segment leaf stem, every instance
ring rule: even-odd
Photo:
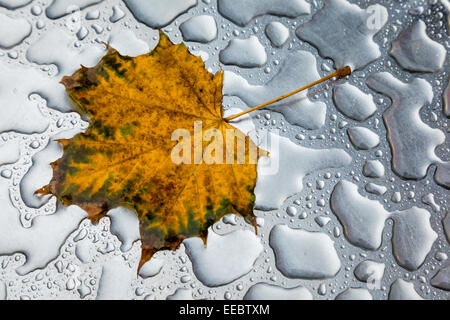
[[[279,101],[307,89],[323,82],[331,78],[336,77],[343,77],[351,74],[351,68],[348,66],[346,66],[318,80],[284,95],[254,107],[244,111],[228,117],[224,118],[224,121],[228,121],[234,119],[250,112],[264,107]]]

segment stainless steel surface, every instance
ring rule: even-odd
[[[4,23],[6,32],[0,31],[0,119],[0,188],[0,215],[12,217],[0,229],[0,299],[93,299],[97,298],[162,299],[172,295],[197,299],[242,299],[253,285],[261,282],[286,288],[303,286],[314,299],[333,299],[349,288],[364,288],[363,292],[350,290],[340,297],[367,297],[367,292],[375,299],[402,297],[418,298],[411,288],[424,299],[449,299],[449,292],[437,287],[450,280],[443,270],[439,279],[430,281],[439,271],[449,265],[448,219],[450,191],[441,184],[449,169],[449,120],[444,111],[449,77],[449,1],[367,1],[327,0],[325,10],[321,0],[235,1],[219,0],[219,10],[215,0],[166,2],[158,12],[154,1],[148,1],[148,11],[135,9],[136,18],[130,10],[137,1],[91,1],[94,5],[78,10],[76,1],[68,1],[61,10],[49,1],[34,0],[17,9],[6,9],[6,4],[14,1],[0,1],[0,26]],[[293,109],[282,105],[254,112],[251,118],[258,134],[274,128],[292,143],[283,142],[285,157],[280,162],[287,175],[258,181],[259,209],[254,212],[264,221],[257,236],[251,235],[254,229],[238,217],[229,217],[216,223],[210,231],[216,239],[208,254],[192,239],[188,241],[188,255],[183,244],[176,252],[158,252],[153,268],[160,271],[146,278],[135,276],[140,255],[140,242],[136,240],[137,225],[132,217],[104,219],[94,226],[75,208],[57,213],[62,219],[51,218],[56,206],[56,199],[39,199],[32,195],[40,182],[50,178],[49,163],[60,156],[58,148],[51,140],[86,128],[87,123],[74,113],[57,83],[63,75],[70,75],[81,64],[92,65],[104,52],[103,40],[131,55],[149,51],[158,42],[158,31],[147,26],[160,27],[175,43],[184,40],[179,26],[189,19],[201,15],[214,17],[218,35],[213,41],[215,25],[208,19],[192,24],[194,28],[205,28],[205,34],[186,31],[185,38],[200,37],[201,42],[186,42],[191,52],[202,55],[207,69],[214,73],[222,68],[226,74],[224,105],[226,109],[251,107],[308,83],[315,74],[322,77],[347,64],[355,70],[348,79],[311,89],[301,102],[289,101]],[[305,242],[324,250],[314,261],[297,257]],[[351,102],[348,89],[340,95],[334,90],[348,82],[359,90],[350,111],[361,108],[357,113],[344,110]],[[238,45],[238,53],[220,53],[232,40],[252,38],[251,42]],[[380,277],[379,265],[365,262],[370,260],[385,265],[384,276],[373,284],[361,282],[371,271],[373,280]],[[287,185],[293,177],[302,177],[302,186],[292,193]],[[354,127],[368,128],[379,139],[378,143],[357,130],[346,130]],[[213,269],[214,260],[230,262],[228,268]],[[287,291],[269,291],[264,297],[283,296]],[[301,288],[290,296],[309,297]],[[289,260],[298,265],[298,270],[288,270]],[[354,211],[362,220],[358,223],[350,214]],[[380,177],[380,162],[386,172]],[[434,176],[439,167],[441,180]],[[274,21],[284,24],[269,27]],[[66,15],[67,3],[73,5]],[[28,36],[27,20],[32,28]],[[191,257],[198,265],[193,269]],[[310,149],[324,150],[315,154]],[[302,228],[300,233],[289,228]]]

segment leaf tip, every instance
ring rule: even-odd
[[[60,83],[64,85],[67,90],[71,90],[72,89],[80,86],[79,82],[72,76],[64,76],[60,82]]]
[[[44,186],[34,192],[35,195],[46,195],[51,194],[50,190],[49,185],[45,185],[47,186]]]

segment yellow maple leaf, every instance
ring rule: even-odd
[[[98,220],[110,209],[117,206],[127,206],[135,210],[140,222],[143,251],[141,263],[147,260],[157,251],[163,249],[175,249],[185,237],[200,236],[205,240],[208,228],[225,214],[234,213],[241,215],[249,222],[255,224],[253,214],[257,153],[261,154],[249,138],[223,120],[222,97],[223,72],[213,75],[207,71],[201,58],[191,55],[184,44],[175,45],[161,32],[158,47],[149,53],[134,58],[122,56],[111,47],[98,65],[92,68],[81,68],[73,76],[62,79],[68,94],[80,113],[89,117],[90,125],[86,131],[69,140],[60,140],[64,148],[63,157],[52,164],[54,172],[53,178],[46,190],[57,197],[65,204],[77,204],[88,212],[92,220]],[[232,149],[228,143],[218,144],[220,137],[232,138],[226,142],[233,142]],[[244,153],[239,153],[239,148],[244,144]]]

